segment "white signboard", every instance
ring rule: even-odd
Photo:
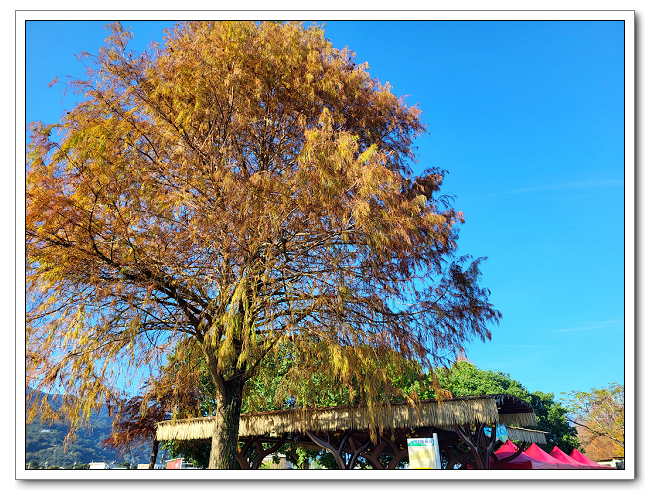
[[[411,469],[441,469],[441,463],[438,442],[438,437],[436,433],[430,438],[415,438],[407,439],[408,452],[409,458],[409,464]]]

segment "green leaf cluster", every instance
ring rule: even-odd
[[[547,444],[539,446],[548,452],[556,445],[565,452],[569,453],[580,446],[576,430],[570,423],[568,417],[568,409],[554,399],[554,394],[537,391],[531,392],[520,382],[511,378],[509,374],[500,371],[482,370],[469,361],[458,360],[449,369],[439,368],[434,371],[442,389],[448,391],[455,397],[492,394],[505,394],[514,396],[529,403],[533,408],[538,421],[537,429],[547,432]],[[435,398],[435,390],[430,376],[422,381],[413,381],[410,387],[422,399]]]

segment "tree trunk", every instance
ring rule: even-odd
[[[159,447],[159,441],[154,438],[153,443],[152,451],[150,456],[149,469],[154,469],[157,458],[158,451]]]
[[[218,390],[217,399],[217,410],[215,426],[213,431],[211,449],[208,469],[235,469],[239,430],[239,422],[242,402],[243,384],[240,378],[235,378],[235,380],[224,382],[222,391]]]

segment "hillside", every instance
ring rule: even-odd
[[[148,462],[150,450],[143,450],[139,453],[123,456],[113,450],[102,446],[101,442],[110,434],[112,422],[106,409],[102,409],[99,414],[94,413],[90,420],[92,429],[81,428],[77,433],[77,439],[64,451],[63,442],[69,428],[65,423],[56,423],[51,425],[43,425],[38,417],[31,423],[26,425],[26,439],[25,446],[26,452],[25,463],[35,460],[41,467],[54,466],[64,467],[94,461],[121,462],[126,461],[134,464]],[[51,395],[48,398],[56,408],[56,402]],[[40,397],[44,396],[41,392]]]

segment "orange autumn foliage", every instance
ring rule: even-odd
[[[131,34],[116,23],[97,56],[88,55],[89,76],[69,83],[83,98],[54,125],[32,123],[26,177],[27,381],[31,386],[55,388],[77,396],[61,409],[76,425],[106,400],[118,397],[118,386],[146,368],[155,373],[178,346],[202,356],[215,388],[219,423],[213,437],[212,469],[233,467],[243,383],[257,374],[261,360],[284,343],[291,343],[300,361],[293,364],[294,380],[318,370],[327,370],[342,384],[355,382],[365,403],[379,402],[386,387],[387,358],[396,354],[425,368],[451,360],[469,338],[490,339],[489,324],[501,318],[489,301],[489,291],[478,286],[480,260],[456,255],[457,226],[464,218],[439,191],[445,172],[429,170],[415,177],[409,165],[414,159],[412,141],[425,130],[418,111],[369,75],[367,65],[357,65],[351,51],[334,49],[318,26],[304,27],[301,23],[193,22],[180,24],[168,33],[165,44],[138,55],[127,50]],[[166,388],[192,377],[184,367],[168,376]]]

